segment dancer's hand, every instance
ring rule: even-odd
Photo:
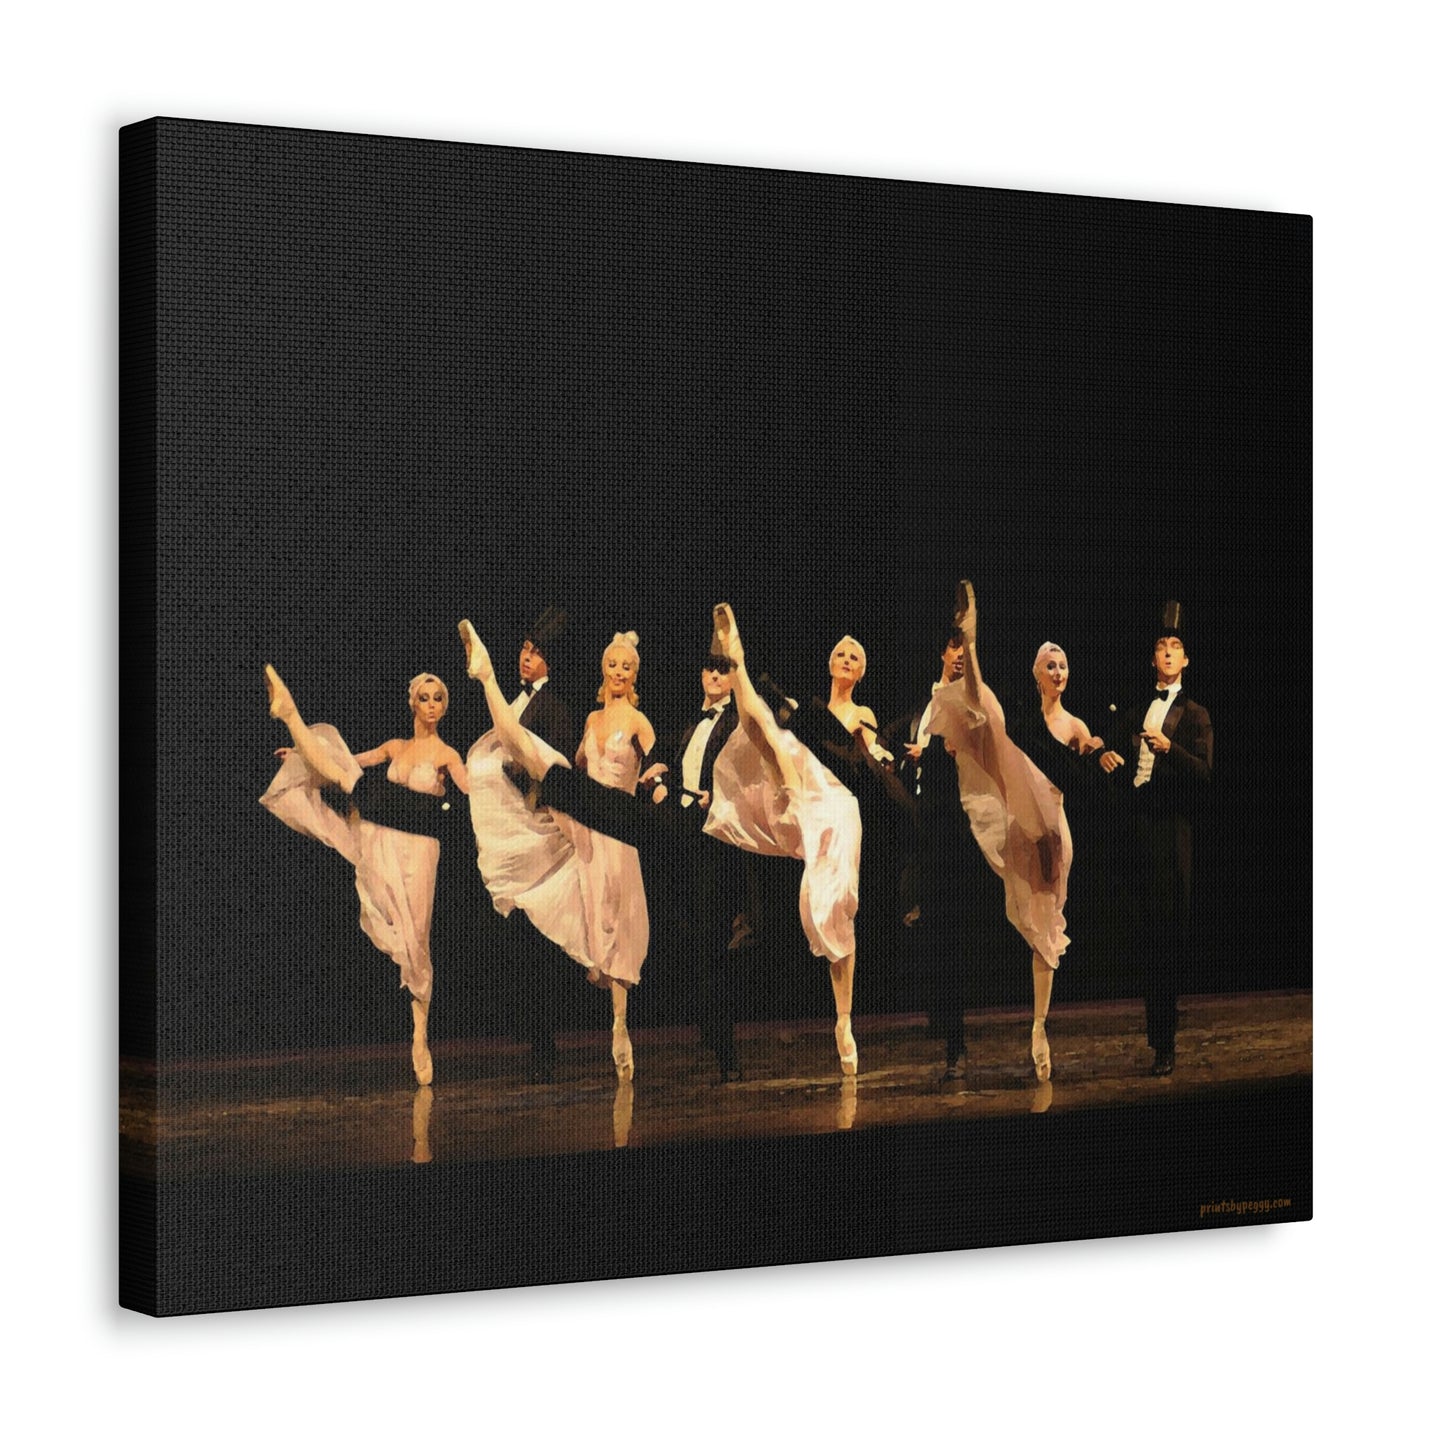
[[[1114,750],[1102,753],[1099,759],[1100,765],[1106,773],[1111,773],[1124,764],[1124,758]]]
[[[645,784],[660,777],[668,771],[667,764],[659,762],[652,765],[641,775],[639,782]]]
[[[1154,754],[1163,754],[1168,752],[1171,746],[1170,741],[1166,735],[1156,729],[1144,728],[1143,735],[1146,744]]]
[[[272,717],[284,722],[296,716],[298,711],[289,690],[272,665],[267,663],[264,670],[268,688],[269,713]]]
[[[493,669],[487,649],[481,641],[469,619],[465,619],[458,623],[458,631],[466,649],[468,675],[485,683],[493,678]]]

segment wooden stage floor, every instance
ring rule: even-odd
[[[1300,991],[1186,998],[1182,1003],[1176,1073],[1152,1079],[1138,1000],[1059,1005],[1048,1022],[1055,1074],[1049,1084],[1037,1084],[1028,1055],[1030,1018],[1022,1011],[985,1011],[968,1020],[968,1077],[962,1085],[942,1082],[941,1044],[925,1037],[921,1015],[855,1019],[861,1073],[849,1081],[839,1074],[830,1019],[744,1024],[738,1031],[744,1082],[717,1086],[711,1059],[688,1030],[641,1030],[632,1035],[638,1074],[630,1085],[614,1079],[608,1033],[564,1035],[554,1084],[529,1084],[525,1049],[499,1040],[445,1041],[434,1049],[436,1076],[432,1088],[414,1087],[405,1040],[383,1047],[177,1064],[166,1072],[153,1113],[154,1082],[143,1065],[123,1065],[121,1087],[122,1169],[149,1176],[159,1161],[168,1178],[309,1173],[545,1157],[684,1144],[795,1137],[1189,1100],[1269,1088],[1310,1077],[1312,1069],[1312,994]]]

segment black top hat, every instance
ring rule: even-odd
[[[531,642],[535,650],[547,656],[556,642],[560,639],[565,631],[568,619],[565,610],[547,606],[527,631],[525,639]]]
[[[1159,626],[1150,642],[1156,641],[1162,637],[1178,637],[1183,642],[1181,614],[1182,614],[1181,604],[1174,599],[1164,602],[1159,615]]]

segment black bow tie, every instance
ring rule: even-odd
[[[1165,699],[1169,697],[1171,689],[1169,688],[1157,688],[1155,694],[1156,698]]]
[[[718,714],[720,710],[720,706],[714,706],[712,707],[705,707],[701,709],[701,718],[715,718]]]
[[[529,682],[522,682],[522,690],[523,694],[530,697],[534,693],[535,685]]]

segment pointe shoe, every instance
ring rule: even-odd
[[[728,657],[735,665],[743,662],[744,654],[731,606],[727,603],[720,603],[713,608],[713,615],[717,647],[721,655]]]
[[[858,1069],[858,1048],[851,1029],[851,1018],[845,1016],[837,1021],[835,1028],[835,1036],[842,1073],[846,1076],[856,1076]]]
[[[267,682],[269,713],[272,718],[283,719],[294,714],[296,709],[292,696],[286,685],[280,678],[273,665],[266,663],[264,669],[264,674]]]
[[[412,1047],[412,1063],[418,1086],[429,1086],[433,1080],[433,1062],[426,1040],[414,1040]]]
[[[1049,1045],[1043,1020],[1036,1020],[1033,1025],[1032,1034],[1031,1055],[1037,1078],[1040,1082],[1049,1081],[1051,1074],[1051,1058]]]
[[[486,681],[494,674],[488,650],[481,641],[469,619],[463,619],[458,625],[458,631],[466,650],[468,675],[480,681]]]
[[[970,645],[976,641],[977,631],[977,606],[972,582],[964,579],[958,583],[956,599],[955,624]]]
[[[631,1080],[634,1076],[634,1064],[630,1039],[625,1022],[616,1019],[613,1026],[612,1055],[618,1079],[622,1081]]]

